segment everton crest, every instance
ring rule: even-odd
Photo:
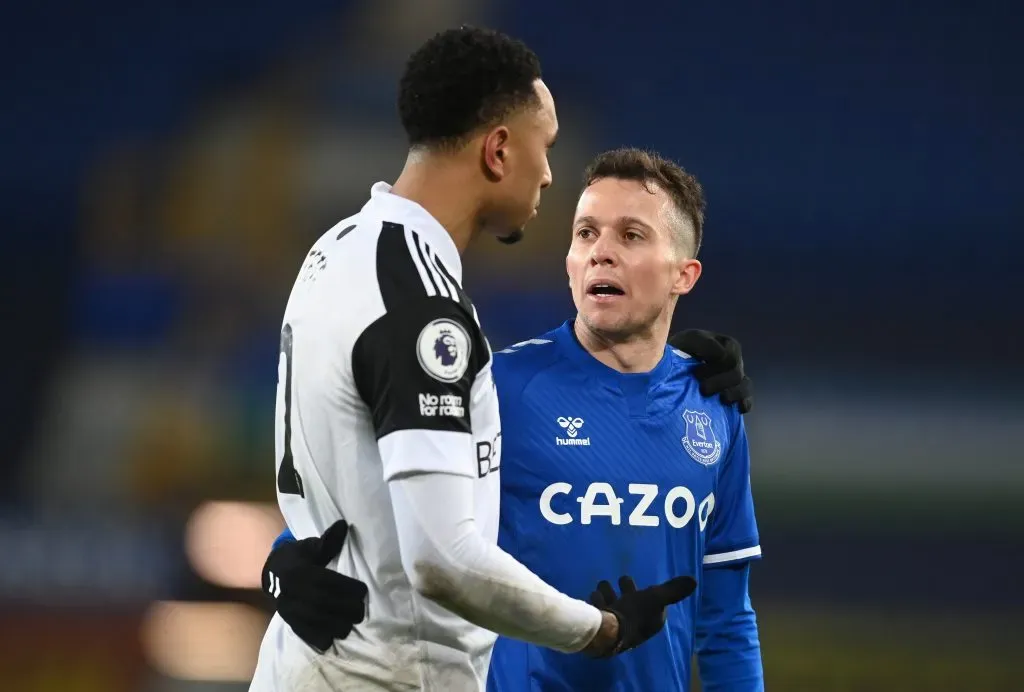
[[[686,424],[686,433],[682,439],[683,446],[694,460],[706,466],[712,465],[719,460],[722,447],[712,428],[712,419],[706,412],[686,409],[682,416]]]

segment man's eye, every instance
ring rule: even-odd
[[[588,238],[593,233],[592,229],[586,228],[582,228],[577,230],[576,235],[581,238]]]

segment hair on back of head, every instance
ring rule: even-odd
[[[540,61],[534,52],[520,41],[497,31],[464,25],[435,35],[414,52],[407,61],[400,82],[398,104],[400,118],[410,146],[449,149],[462,145],[479,129],[498,122],[522,107],[538,103],[534,82],[541,77]]]
[[[654,192],[650,185],[657,185],[669,195],[678,212],[690,219],[694,230],[692,257],[696,257],[702,244],[704,217],[706,202],[702,187],[697,179],[676,163],[650,151],[626,147],[603,152],[593,159],[584,171],[583,182],[586,187],[603,178],[611,178],[638,182],[649,192]]]

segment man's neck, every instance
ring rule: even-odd
[[[663,356],[668,335],[669,325],[668,321],[659,320],[643,332],[631,335],[627,338],[619,340],[589,329],[578,316],[573,325],[575,335],[585,350],[598,361],[607,366],[622,373],[640,373],[649,372],[657,366]]]
[[[440,154],[412,151],[409,155],[402,172],[392,187],[390,192],[420,205],[440,223],[451,236],[461,256],[477,232],[479,209],[474,196],[465,192],[472,189],[472,182],[465,179],[464,166],[459,166],[454,158],[457,154],[450,157]]]

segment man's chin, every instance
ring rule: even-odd
[[[524,236],[524,232],[521,228],[513,231],[507,234],[496,236],[497,240],[502,243],[508,245],[512,245],[521,241]]]
[[[615,340],[629,332],[631,326],[628,319],[606,312],[590,310],[580,311],[580,317],[587,328],[596,334]]]

